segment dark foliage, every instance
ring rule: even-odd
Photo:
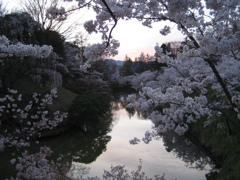
[[[41,25],[34,20],[28,13],[23,12],[21,13],[16,13],[8,14],[4,16],[0,17],[0,33],[1,35],[5,35],[8,39],[15,43],[20,42],[24,44],[45,45],[50,45],[52,46],[54,50],[58,55],[63,57],[64,53],[64,49],[63,42],[64,44],[64,39],[59,33],[55,31],[47,30],[42,29]]]

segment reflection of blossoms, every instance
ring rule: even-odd
[[[64,164],[48,160],[48,157],[50,157],[52,153],[51,149],[47,147],[43,146],[45,147],[41,147],[39,152],[35,154],[29,154],[26,150],[23,154],[22,152],[22,157],[19,157],[16,166],[17,171],[18,169],[17,178],[18,179],[48,179],[55,180],[62,179],[66,176],[65,175],[69,169],[70,165],[68,163]],[[12,160],[12,163],[16,163],[16,160]]]
[[[129,139],[129,143],[135,145],[133,144],[138,144],[140,141],[138,138],[134,137],[134,139],[130,140]]]
[[[142,139],[147,145],[151,140],[152,142],[152,137],[153,137],[156,135],[148,131],[146,132],[145,133],[145,137],[142,138]]]
[[[129,175],[128,170],[126,170],[124,164],[123,166],[119,165],[115,166],[111,166],[111,170],[109,171],[104,170],[103,178],[106,179],[111,179],[128,180],[142,180],[140,179],[149,180],[165,180],[165,179],[164,175],[155,175],[154,177],[150,178],[147,177],[145,172],[142,171],[142,162],[140,158],[140,165],[138,165],[138,167],[136,171],[132,171]],[[97,177],[95,178],[90,178],[88,179],[97,180],[101,180]]]

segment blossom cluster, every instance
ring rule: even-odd
[[[27,45],[20,43],[14,44],[10,44],[9,40],[3,35],[4,36],[0,36],[0,57],[7,57],[15,55],[16,56],[22,57],[31,56],[39,58],[45,58],[49,56],[53,49],[51,46],[43,45],[44,46],[31,45]]]
[[[0,125],[6,129],[0,136],[0,151],[6,150],[6,148],[12,147],[19,151],[23,154],[17,158],[13,158],[10,162],[16,167],[17,173],[15,178],[18,179],[62,179],[70,168],[70,164],[60,162],[60,156],[59,161],[50,161],[49,158],[53,152],[47,147],[41,147],[38,153],[34,154],[28,152],[26,149],[32,145],[38,142],[38,138],[41,137],[41,132],[44,130],[51,130],[56,127],[67,117],[67,113],[63,113],[59,111],[53,112],[53,115],[49,112],[47,107],[53,104],[53,100],[57,97],[57,89],[55,88],[48,93],[43,95],[37,93],[33,93],[32,98],[27,104],[21,102],[24,100],[21,94],[19,94],[17,90],[9,89],[9,93],[4,96],[0,98],[0,114],[1,120]],[[12,177],[9,179],[14,179]]]
[[[106,42],[99,44],[101,43],[94,44],[89,46],[85,48],[84,53],[84,57],[88,58],[87,59],[87,61],[82,65],[80,65],[80,69],[84,71],[91,67],[91,62],[97,60],[98,60],[104,57],[108,57],[117,55],[118,53],[117,49],[120,45],[120,43],[114,39],[109,42],[110,44],[111,45],[107,47],[106,44]]]
[[[16,164],[16,170],[18,170],[18,172],[16,176],[16,179],[42,179],[55,180],[62,179],[66,176],[65,175],[69,169],[69,164],[67,163],[63,164],[56,161],[55,163],[52,159],[51,161],[48,159],[51,155],[53,153],[49,147],[45,146],[41,147],[39,152],[35,154],[31,154],[27,151],[26,151],[22,153],[22,157],[18,157],[18,159],[12,159],[11,162],[12,164]]]
[[[59,21],[63,21],[66,20],[67,16],[67,14],[65,12],[65,8],[63,7],[59,8],[55,7],[51,7],[47,10],[46,17],[49,19],[55,19]]]
[[[1,121],[0,123],[4,124],[8,127],[14,125],[13,133],[10,129],[6,128],[6,130],[0,137],[1,141],[0,145],[1,145],[0,149],[4,150],[6,146],[19,148],[29,146],[32,141],[41,136],[41,131],[47,129],[53,129],[67,117],[67,113],[62,113],[58,111],[54,112],[51,118],[46,107],[53,103],[53,99],[57,97],[57,89],[52,89],[51,92],[43,96],[43,98],[41,94],[33,93],[32,99],[24,106],[20,105],[22,100],[22,95],[15,90],[9,90],[9,94],[5,95],[4,97],[0,98],[0,113]]]
[[[159,56],[158,61],[162,63],[163,62],[168,64],[168,67],[164,68],[163,72],[159,72],[149,71],[147,77],[145,72],[137,75],[131,76],[130,84],[138,90],[140,89],[139,98],[135,95],[129,95],[126,99],[128,103],[127,108],[136,108],[141,111],[148,112],[150,118],[155,125],[156,133],[164,133],[173,129],[177,134],[182,135],[189,130],[189,124],[203,118],[206,120],[205,125],[211,123],[217,117],[222,115],[222,109],[232,109],[231,102],[222,101],[226,96],[216,77],[212,72],[211,68],[207,65],[203,58],[199,57],[192,57],[192,53],[190,52],[179,54],[176,60],[163,54],[161,49],[157,45],[156,49]],[[236,104],[237,108],[234,108],[236,115],[239,119],[239,93],[235,88],[240,86],[239,82],[240,78],[238,71],[240,62],[230,57],[227,60],[223,59],[215,66],[223,78],[229,91],[232,95],[232,102]],[[150,135],[143,138],[144,142],[148,143],[154,135],[146,134]],[[129,142],[133,144],[138,143],[138,139],[135,138]],[[212,94],[216,95],[219,98],[211,98]],[[150,78],[145,81],[144,78],[151,77],[151,76],[155,78]],[[135,84],[142,84],[136,87]],[[231,67],[230,70],[225,67]],[[149,83],[152,81],[156,83]]]
[[[207,56],[210,54],[218,54],[235,53],[239,47],[239,32],[236,28],[234,29],[239,22],[239,1],[225,1],[221,0],[216,3],[208,0],[204,1],[183,0],[180,4],[178,0],[167,0],[159,1],[155,0],[147,1],[140,0],[130,1],[86,1],[82,1],[77,0],[79,8],[85,7],[92,8],[96,14],[96,19],[85,22],[84,27],[90,34],[94,32],[102,34],[102,39],[104,43],[109,42],[112,38],[112,31],[115,27],[120,19],[128,20],[133,18],[141,21],[144,26],[151,27],[153,23],[160,21],[168,21],[177,25],[178,30],[193,40],[193,35],[197,38],[200,46],[199,52]],[[58,18],[58,16],[62,16],[66,13],[64,8],[58,8],[55,7],[49,10],[50,18]],[[166,35],[170,33],[171,29],[169,25],[167,25],[159,32],[163,35]],[[230,42],[228,37],[231,37]]]

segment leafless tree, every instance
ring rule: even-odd
[[[0,16],[5,16],[3,15],[7,14],[7,12],[6,5],[3,4],[1,0],[0,1]]]
[[[77,8],[78,10],[77,6],[68,2],[64,2],[63,0],[19,0],[19,5],[22,11],[29,13],[34,19],[36,21],[41,25],[43,29],[48,30],[53,30],[58,32],[66,38],[74,38],[74,32],[78,34],[81,32],[76,32],[76,29],[82,29],[80,28],[75,28],[82,25],[78,19],[82,17],[78,14]],[[68,18],[64,20],[59,21],[58,19],[48,19],[46,15],[48,10],[49,9],[54,7],[58,8],[60,7],[64,7],[66,8],[68,13],[64,15]],[[75,18],[76,16],[80,17],[78,18],[74,20],[74,16]]]

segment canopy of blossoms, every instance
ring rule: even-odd
[[[176,0],[133,0],[129,1],[101,0],[77,0],[79,8],[85,7],[94,9],[96,15],[96,19],[85,22],[84,27],[90,33],[102,33],[102,43],[90,45],[85,51],[85,56],[90,60],[96,60],[103,55],[114,55],[117,53],[116,49],[119,45],[118,41],[114,40],[112,36],[112,32],[120,19],[126,20],[135,19],[141,21],[144,26],[151,27],[152,23],[161,21],[166,22],[166,26],[159,30],[162,35],[166,35],[172,32],[169,22],[177,25],[178,30],[186,36],[190,41],[187,45],[183,47],[183,51],[178,54],[177,58],[173,58],[163,53],[161,48],[157,45],[155,48],[160,63],[165,63],[168,65],[161,77],[171,77],[171,81],[166,84],[162,78],[164,86],[154,87],[143,87],[138,100],[134,96],[126,99],[131,103],[128,107],[133,106],[143,111],[148,111],[152,120],[156,123],[158,132],[165,132],[173,129],[181,135],[189,129],[188,124],[196,121],[202,117],[206,118],[206,124],[210,123],[218,116],[223,116],[230,122],[239,127],[239,91],[236,90],[239,86],[240,48],[240,15],[240,2],[237,0],[220,0],[216,1],[212,0],[186,0],[182,1]],[[54,17],[62,16],[56,11],[48,11]],[[224,111],[227,109],[232,109],[234,115],[230,116]],[[214,92],[217,98],[213,99],[209,96]],[[162,107],[162,111],[154,111],[158,107]]]

